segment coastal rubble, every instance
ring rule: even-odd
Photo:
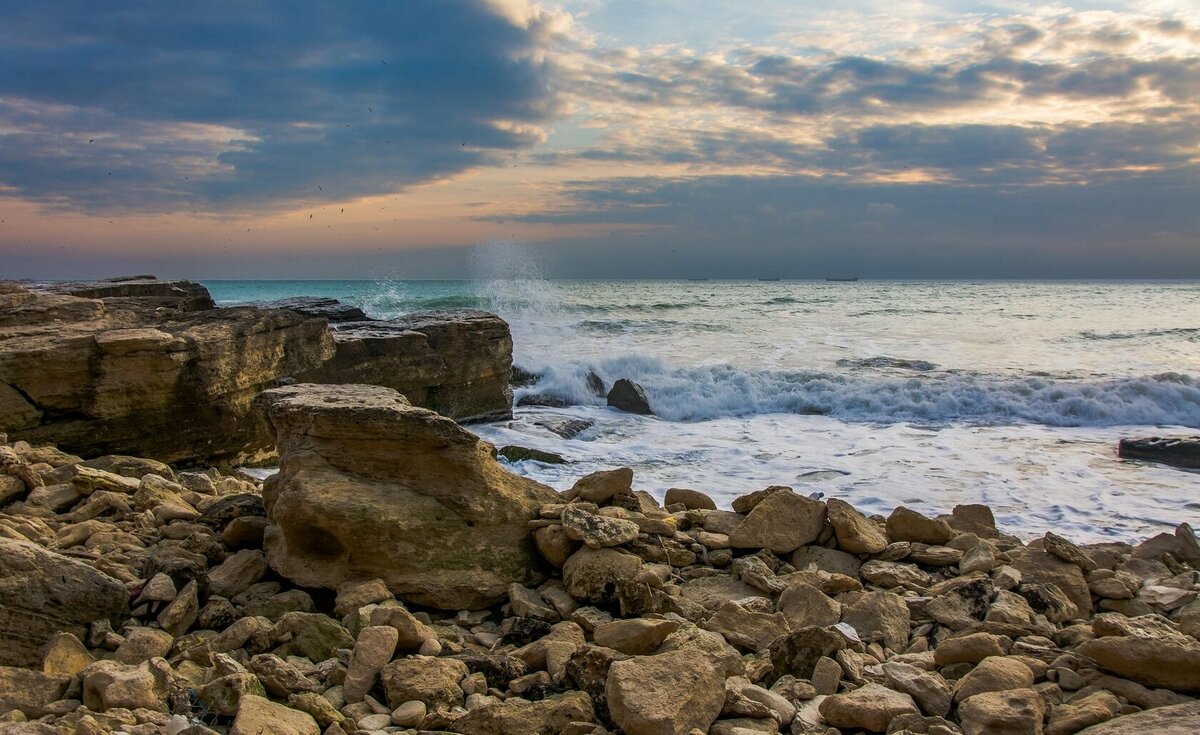
[[[0,430],[35,443],[49,443],[83,457],[117,454],[153,456],[164,461],[228,465],[265,458],[273,448],[274,435],[252,409],[253,398],[266,389],[294,381],[380,384],[401,390],[412,402],[461,421],[510,417],[513,397],[508,383],[512,344],[507,323],[494,315],[475,311],[422,313],[388,321],[363,321],[359,311],[328,300],[281,302],[278,307],[246,306],[217,308],[202,284],[141,276],[93,283],[0,283]]]
[[[697,490],[673,492],[666,507],[641,489],[627,467],[591,474],[560,493],[506,472],[490,447],[457,425],[378,386],[296,385],[268,391],[262,400],[279,435],[282,472],[264,483],[235,473],[177,471],[156,461],[125,456],[83,460],[64,451],[0,437],[0,475],[7,486],[0,515],[0,637],[9,656],[0,667],[0,733],[264,734],[453,733],[468,735],[707,735],[885,733],[896,735],[1193,733],[1200,730],[1200,561],[1190,525],[1140,542],[1079,545],[1052,533],[1027,543],[1002,532],[984,506],[962,506],[937,519],[899,508],[887,518],[864,515],[840,499],[815,500],[780,485],[749,494],[722,510]]]

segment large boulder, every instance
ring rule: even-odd
[[[1158,735],[1193,735],[1200,731],[1200,702],[1194,701],[1175,705],[1159,707],[1145,711],[1116,718],[1102,724],[1095,725],[1080,731],[1080,735],[1144,735],[1149,732]]]
[[[70,632],[80,639],[86,636],[88,624],[100,620],[116,620],[127,611],[129,596],[123,584],[86,564],[48,550],[30,542],[0,537],[0,664],[33,667],[39,664],[42,646],[57,633]]]
[[[396,391],[378,386],[303,384],[266,391],[261,398],[278,436],[281,471],[264,485],[264,499],[272,525],[266,529],[264,546],[271,566],[280,574],[304,586],[334,588],[349,580],[379,578],[399,597],[418,604],[443,609],[479,609],[505,601],[509,583],[537,584],[540,565],[527,523],[536,516],[541,505],[559,498],[553,489],[507,472],[495,458],[494,448],[450,420],[428,410],[414,407]]]
[[[512,392],[509,380],[512,364],[512,337],[507,323],[499,317],[483,311],[458,310],[415,313],[384,321],[347,321],[330,324],[336,352],[329,361],[314,369],[294,376],[300,381],[322,383],[360,383],[390,387],[402,393],[412,403],[464,422],[510,418],[512,414]]]

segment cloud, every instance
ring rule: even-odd
[[[48,3],[0,2],[0,181],[25,198],[73,208],[155,210],[260,207],[308,199],[353,197],[391,191],[496,162],[543,140],[542,127],[561,111],[552,86],[553,69],[544,52],[563,29],[560,18],[510,2],[501,7],[474,0],[409,0],[401,3],[345,2],[334,5],[308,0],[246,4],[227,0],[191,4],[129,3],[101,9],[84,0],[61,0]]]

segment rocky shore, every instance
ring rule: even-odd
[[[480,312],[438,312],[381,323],[335,301],[308,299],[219,310],[200,285],[141,277],[89,284],[0,285],[0,567],[0,734],[341,735],[385,732],[478,735],[714,735],[882,733],[905,735],[1180,735],[1200,732],[1200,543],[1189,524],[1137,543],[1076,544],[1051,532],[1029,543],[1003,533],[985,505],[960,505],[937,519],[900,507],[885,518],[865,516],[841,498],[813,498],[776,485],[738,498],[725,510],[697,489],[672,488],[661,502],[642,490],[628,467],[595,472],[558,491],[508,471],[493,448],[458,423],[511,412],[511,338],[502,319]],[[280,471],[263,481],[229,468],[232,461],[277,454]]]
[[[900,507],[887,518],[865,517],[841,499],[820,500],[775,486],[739,498],[725,511],[698,490],[671,489],[664,506],[637,487],[629,469],[592,473],[561,492],[506,472],[492,448],[455,423],[382,386],[301,384],[268,390],[255,403],[277,433],[281,470],[264,482],[218,471],[181,472],[152,459],[105,455],[87,461],[54,448],[3,439],[0,466],[0,733],[232,733],[239,735],[448,732],[475,735],[911,733],[915,735],[1187,733],[1200,732],[1200,603],[1197,598],[1200,545],[1188,524],[1140,543],[1078,546],[1052,533],[1027,544],[998,530],[986,506],[961,506],[937,519]]]

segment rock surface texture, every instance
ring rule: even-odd
[[[326,317],[360,316],[331,304],[306,299],[272,308],[256,306],[217,308],[202,284],[139,277],[92,283],[0,284],[0,430],[32,442],[49,442],[77,455],[130,454],[152,456],[168,462],[232,463],[254,459],[272,450],[273,437],[251,408],[254,397],[263,390],[290,381],[381,384],[403,391],[413,402],[463,421],[510,416],[512,396],[508,384],[512,344],[506,322],[484,312],[438,312],[410,315],[394,321],[339,321],[331,327]]]
[[[270,479],[263,495],[271,526],[266,529],[265,548],[273,569],[303,586],[335,588],[352,579],[381,577],[393,593],[423,605],[446,609],[477,609],[506,599],[508,584],[538,582],[541,567],[527,523],[537,516],[540,506],[558,497],[552,489],[508,472],[496,461],[493,448],[450,420],[428,410],[414,407],[396,391],[383,387],[303,384],[267,391],[262,398],[278,435],[280,473]]]

